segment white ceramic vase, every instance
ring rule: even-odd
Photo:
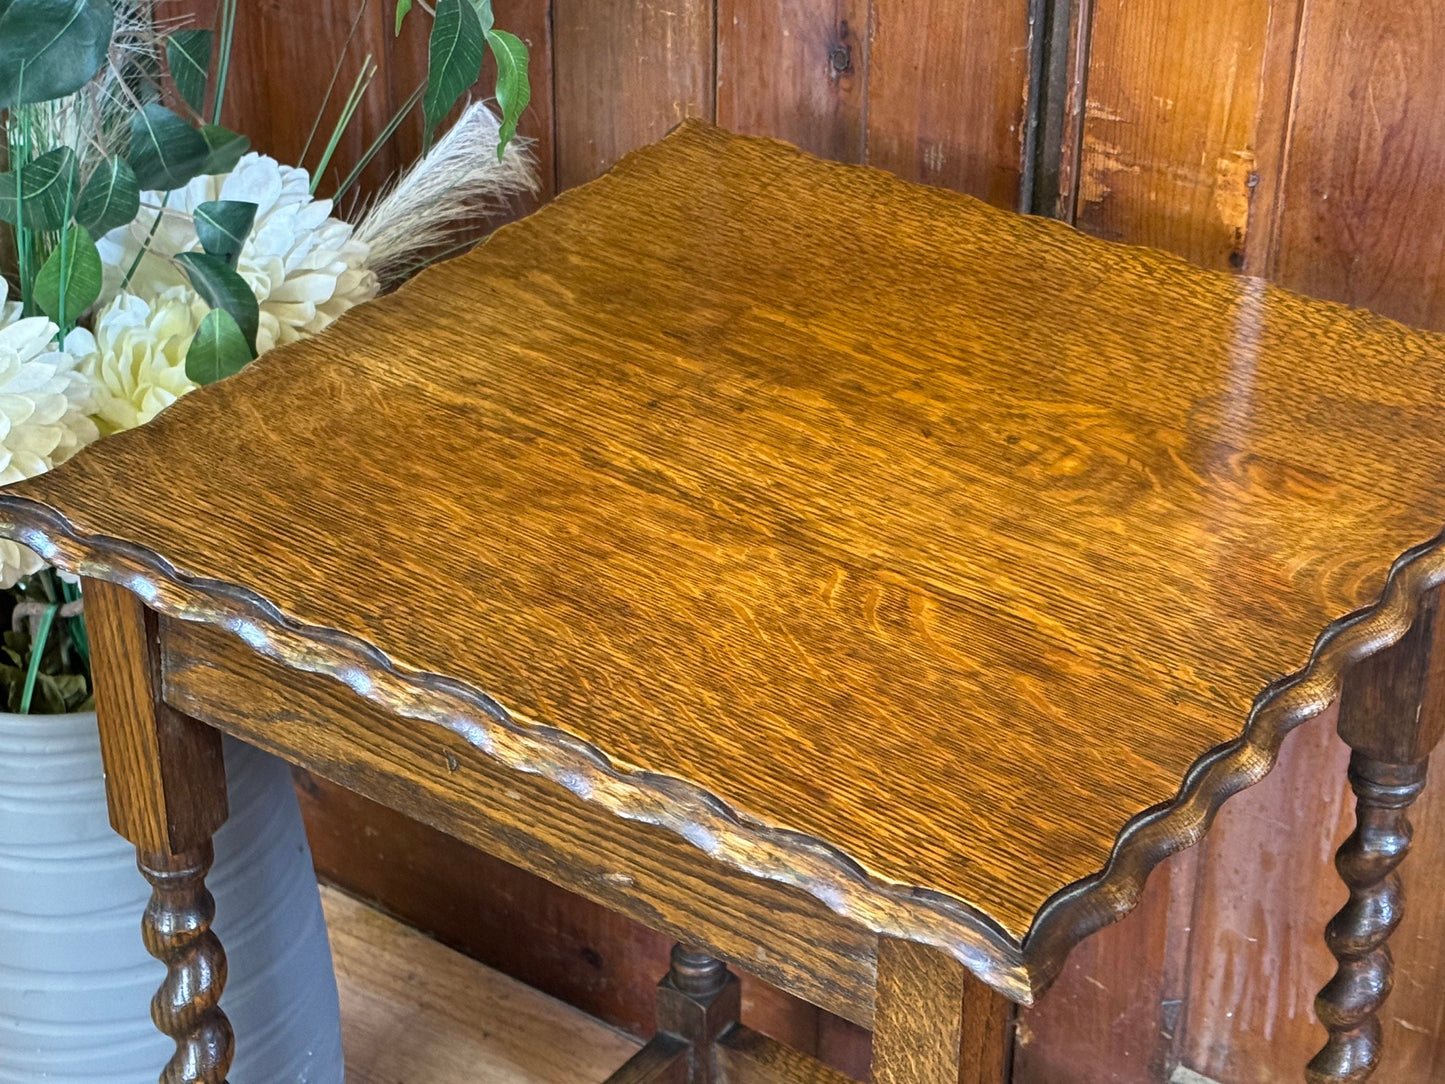
[[[150,890],[135,866],[135,850],[109,827],[94,713],[53,716],[0,715],[0,1084],[154,1084],[174,1047],[149,1021],[149,1000],[164,976],[164,967],[144,952],[139,922]],[[206,881],[217,901],[216,931],[228,953],[230,975],[221,1002],[237,1033],[237,1053],[230,1084],[344,1084],[336,983],[311,859],[288,767],[268,754],[227,738],[224,750],[232,814],[215,839],[215,863]]]

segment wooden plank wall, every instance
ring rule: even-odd
[[[874,164],[926,183],[951,186],[1001,205],[1046,208],[1103,237],[1167,248],[1207,267],[1239,270],[1426,326],[1445,329],[1445,27],[1432,0],[634,0],[496,0],[498,23],[522,34],[533,48],[533,103],[520,129],[535,140],[546,197],[589,179],[688,115],[792,141],[833,159]],[[1225,809],[1208,844],[1156,873],[1140,911],[1079,950],[1049,1000],[1020,1019],[1015,1078],[1020,1084],[1157,1084],[1182,1065],[1222,1084],[1293,1080],[1320,1039],[1309,1000],[1331,970],[1319,930],[1343,896],[1328,857],[1349,826],[1341,744],[1320,724],[1292,737],[1279,772]],[[641,1028],[665,947],[657,938],[315,781],[303,789],[319,862],[330,875],[488,960],[626,1026]],[[227,117],[266,151],[295,162],[349,26],[358,27],[340,80],[346,85],[368,51],[384,65],[357,132],[343,143],[337,169],[350,163],[422,76],[425,18],[415,16],[400,40],[390,34],[391,0],[242,1],[237,72]],[[1377,1080],[1399,1084],[1445,1079],[1445,943],[1435,900],[1445,888],[1445,786],[1423,799],[1406,885],[1416,903],[1397,939],[1401,977],[1385,1021],[1390,1051]],[[866,1036],[754,984],[749,1012],[778,1034],[856,1073],[866,1062]],[[1031,31],[1053,24],[1063,28],[1048,69],[1031,80]],[[371,188],[415,150],[421,134],[415,122],[367,176]],[[1031,110],[1054,110],[1050,141],[1029,142]],[[1036,175],[1059,189],[1024,193]],[[211,0],[181,0],[181,6],[203,11]]]

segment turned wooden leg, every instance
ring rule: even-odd
[[[1308,1065],[1307,1078],[1311,1084],[1344,1084],[1366,1080],[1377,1068],[1382,1048],[1382,1028],[1377,1014],[1393,987],[1393,961],[1387,942],[1403,916],[1403,889],[1396,869],[1409,851],[1412,829],[1405,812],[1424,787],[1426,764],[1391,765],[1354,753],[1351,760],[1350,781],[1357,800],[1357,828],[1336,854],[1336,867],[1351,893],[1348,901],[1326,928],[1326,942],[1338,961],[1338,970],[1316,999],[1316,1013],[1329,1032],[1328,1043]]]
[[[722,961],[705,953],[679,944],[672,949],[671,968],[657,988],[657,1035],[605,1084],[718,1084],[720,1079],[716,1044],[723,1035],[737,1028],[741,1003],[739,982]]]
[[[139,852],[139,868],[154,889],[141,926],[147,951],[167,966],[167,977],[152,1001],[151,1014],[157,1027],[176,1042],[176,1052],[160,1077],[162,1084],[181,1084],[191,1081],[222,1084],[232,1060],[234,1043],[231,1026],[218,1006],[228,970],[224,953],[211,927],[215,911],[214,901],[203,880],[213,860],[209,843],[188,854],[174,855]]]
[[[211,837],[227,816],[226,788],[219,733],[171,709],[162,699],[156,617],[134,594],[108,583],[87,579],[83,587],[108,802],[113,827],[137,847],[139,868],[152,886],[152,897],[141,924],[147,950],[167,965],[167,975],[151,1006],[157,1027],[175,1041],[177,1051],[166,1067],[156,1066],[160,1084],[224,1084],[233,1055],[232,1029],[217,1004],[226,978],[226,959],[210,928],[215,904],[203,881],[211,862]]]
[[[1363,661],[1347,674],[1340,702],[1339,733],[1352,748],[1349,777],[1356,800],[1357,827],[1336,855],[1336,866],[1349,891],[1349,900],[1326,927],[1326,943],[1338,962],[1336,973],[1316,998],[1315,1011],[1328,1032],[1328,1041],[1306,1068],[1308,1084],[1356,1084],[1372,1076],[1381,1061],[1383,1046],[1379,1013],[1393,986],[1393,959],[1387,942],[1401,921],[1405,896],[1397,870],[1410,848],[1412,829],[1406,812],[1425,786],[1427,758],[1445,728],[1445,635],[1435,635],[1440,599],[1438,591],[1424,599],[1415,625],[1396,645]]]
[[[881,937],[879,944],[878,971],[872,1063],[873,1084],[1004,1084],[1009,1074],[1013,1005],[975,979],[950,955],[928,946]]]

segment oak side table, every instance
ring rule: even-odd
[[[1445,555],[1445,339],[970,200],[690,122],[662,142],[307,342],[288,347],[0,497],[0,531],[84,578],[111,811],[155,891],[142,925],[148,949],[170,968],[153,1016],[179,1047],[164,1082],[222,1082],[234,1042],[217,1002],[226,974],[204,878],[226,806],[219,733],[253,743],[674,936],[681,944],[658,991],[660,1033],[612,1082],[838,1081],[838,1074],[740,1026],[734,964],[874,1031],[876,1084],[998,1084],[1007,1074],[1011,1006],[1043,994],[1073,945],[1131,909],[1152,866],[1202,837],[1221,801],[1269,771],[1285,733],[1339,701],[1359,819],[1337,862],[1351,897],[1326,934],[1340,968],[1317,1002],[1329,1041],[1307,1072],[1315,1084],[1363,1080],[1377,1063],[1410,806],[1445,718],[1445,635],[1433,636]]]

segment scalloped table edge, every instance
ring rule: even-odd
[[[619,767],[600,749],[563,731],[516,717],[487,695],[460,680],[398,666],[375,646],[346,632],[295,622],[254,591],[228,582],[188,575],[151,549],[105,536],[84,534],[56,509],[29,498],[0,494],[0,535],[21,543],[67,573],[110,581],[128,589],[167,617],[224,627],[257,652],[288,667],[331,677],[394,714],[442,726],[512,769],[544,777],[618,816],[670,830],[713,858],[753,875],[799,888],[876,934],[929,944],[948,952],[991,988],[1028,1006],[1053,982],[1073,946],[1135,908],[1151,869],[1202,838],[1225,799],[1262,779],[1273,767],[1286,734],[1321,713],[1337,698],[1347,668],[1397,642],[1413,624],[1422,594],[1445,582],[1445,533],[1408,550],[1394,562],[1377,602],[1333,622],[1320,634],[1304,667],[1259,692],[1239,738],[1207,751],[1191,766],[1174,798],[1133,817],[1123,826],[1104,868],[1061,889],[1042,906],[1021,943],[987,915],[961,900],[930,890],[876,879],[848,855],[822,839],[748,818],[702,787],[678,777]]]

